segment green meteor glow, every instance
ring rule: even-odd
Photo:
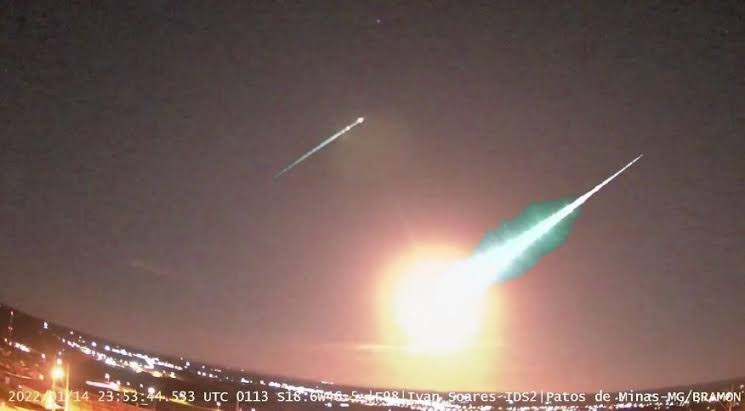
[[[508,250],[510,240],[525,232],[572,202],[575,198],[569,198],[532,204],[514,218],[502,221],[498,228],[487,233],[475,250],[476,255],[487,253],[491,250]],[[527,246],[523,252],[513,257],[511,264],[506,265],[499,274],[499,278],[493,280],[497,282],[504,281],[518,276],[526,272],[536,265],[541,258],[552,251],[565,242],[571,230],[573,223],[580,214],[581,209],[577,208],[546,233],[535,240],[532,246]]]
[[[514,219],[504,221],[498,228],[488,233],[478,246],[473,256],[465,262],[467,273],[474,276],[473,280],[475,284],[482,288],[514,278],[523,274],[535,265],[541,257],[552,251],[564,242],[568,236],[573,222],[579,215],[579,209],[588,199],[641,158],[641,154],[621,169],[586,193],[576,198],[552,201],[535,204],[530,206]]]
[[[581,196],[533,204],[513,219],[503,221],[497,228],[487,233],[471,257],[443,265],[431,263],[418,268],[406,274],[399,285],[394,302],[397,322],[409,339],[409,351],[414,352],[441,352],[462,349],[478,331],[484,298],[488,289],[494,285],[522,275],[538,263],[541,258],[565,242],[580,211],[580,207],[593,195],[642,157],[639,156],[616,173]]]

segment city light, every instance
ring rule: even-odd
[[[64,370],[59,364],[52,369],[51,374],[51,378],[54,380],[59,380],[63,378],[65,374]]]
[[[69,340],[63,341],[62,335],[68,335],[65,329],[64,334],[52,335],[60,345],[86,355],[71,354],[67,350],[63,361],[61,350],[52,366],[29,369],[26,379],[45,381],[46,398],[37,403],[50,409],[62,409],[62,402],[66,402],[64,410],[79,409],[73,404],[66,404],[67,396],[76,390],[75,383],[70,387],[70,365],[79,370],[74,373],[85,375],[87,362],[98,362],[101,366],[110,367],[115,371],[98,368],[95,375],[99,378],[104,377],[106,381],[85,380],[86,385],[119,392],[134,392],[133,388],[138,386],[137,392],[146,394],[149,398],[143,402],[156,401],[161,395],[159,388],[153,385],[152,378],[171,378],[197,384],[213,384],[215,380],[234,382],[247,390],[259,388],[268,392],[291,393],[302,401],[319,401],[318,405],[327,408],[356,409],[360,406],[382,409],[405,409],[409,411],[599,411],[603,409],[611,411],[633,408],[644,408],[658,410],[668,409],[689,404],[715,403],[717,398],[709,396],[697,401],[683,401],[673,404],[658,400],[608,403],[604,404],[557,404],[547,403],[528,406],[512,402],[504,393],[496,393],[494,398],[502,404],[485,404],[446,397],[414,393],[395,395],[376,391],[358,392],[338,387],[332,381],[324,380],[308,384],[279,379],[260,379],[241,370],[197,364],[191,369],[186,368],[188,361],[183,358],[172,360],[168,357],[161,359],[158,355],[120,346],[111,346],[109,352],[97,352],[91,339],[84,335],[79,335],[76,342]],[[7,339],[5,344],[14,356],[45,364],[50,362],[40,362],[40,346],[24,341],[23,345],[29,352],[18,348],[21,343]],[[113,372],[119,377],[148,379],[127,381],[126,386],[134,387],[129,389],[121,387],[122,381],[111,382]],[[231,408],[223,401],[210,403],[212,408]],[[742,395],[745,384],[738,383],[738,392],[730,395]],[[170,388],[162,387],[165,397],[169,396]],[[711,408],[698,408],[693,411],[715,411]],[[49,369],[49,374],[38,372]]]

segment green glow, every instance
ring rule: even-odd
[[[482,289],[521,275],[537,264],[541,257],[552,251],[564,242],[568,236],[573,222],[579,215],[579,208],[592,196],[642,157],[640,155],[621,169],[590,190],[579,197],[539,203],[530,206],[514,219],[504,221],[498,228],[488,233],[480,243],[472,256],[459,268],[464,269],[472,275],[468,283]]]
[[[536,203],[529,206],[514,218],[502,221],[497,228],[487,233],[476,248],[475,254],[481,254],[494,249],[506,249],[510,244],[510,240],[517,238],[522,233],[526,232],[571,203],[576,198],[563,199]],[[543,256],[551,252],[565,242],[571,230],[573,223],[580,214],[580,209],[576,208],[567,216],[545,234],[541,236],[528,246],[519,254],[501,272],[495,282],[505,281],[518,276],[533,268]]]

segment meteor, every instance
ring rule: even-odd
[[[364,121],[364,117],[359,117],[356,121],[350,124],[325,140],[311,150],[306,153],[297,159],[282,170],[274,176],[274,179],[277,179],[303,161],[324,147],[329,144],[342,135],[348,132],[353,128],[359,125]]]
[[[579,216],[580,208],[587,200],[640,159],[640,155],[621,169],[581,196],[532,204],[515,217],[501,222],[498,227],[488,232],[469,258],[440,262],[426,261],[405,271],[399,284],[393,300],[398,326],[409,340],[409,349],[413,352],[445,352],[463,350],[477,334],[487,290],[496,285],[526,273],[544,256],[554,250],[567,240],[573,221]]]
[[[587,200],[640,159],[644,155],[640,155],[589,191],[536,222],[523,231],[510,236],[500,243],[489,246],[480,246],[480,250],[465,263],[473,269],[478,277],[477,281],[483,285],[495,284],[520,275],[537,263],[538,259],[560,245],[568,235],[571,223],[578,215],[579,209]],[[524,225],[525,221],[516,221],[535,218],[535,212],[530,213],[530,206],[526,211],[515,219],[506,223],[503,227],[509,231],[508,223],[515,225]],[[561,233],[551,232],[565,223]],[[521,266],[515,266],[515,262],[521,262],[526,263]],[[534,211],[542,205],[533,208]],[[553,239],[551,234],[557,234]],[[550,206],[553,202],[545,204]]]

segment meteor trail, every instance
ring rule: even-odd
[[[495,285],[526,273],[544,256],[562,244],[568,236],[573,222],[579,215],[579,209],[587,200],[640,159],[640,155],[614,174],[581,196],[532,204],[514,218],[500,222],[498,227],[488,232],[470,257],[441,266],[436,265],[419,269],[422,273],[413,271],[404,277],[394,300],[397,322],[410,341],[409,348],[415,352],[447,351],[462,348],[477,331],[486,291]]]
[[[353,128],[360,124],[364,121],[364,117],[359,117],[356,121],[347,126],[328,138],[311,150],[306,153],[290,164],[274,176],[274,179],[277,179],[303,161],[324,147],[329,144],[342,135],[348,132]]]
[[[539,221],[524,231],[496,245],[484,247],[484,251],[480,250],[465,263],[477,272],[473,273],[479,277],[477,282],[485,286],[501,282],[521,274],[534,265],[541,256],[549,252],[562,243],[568,234],[569,226],[566,226],[563,233],[557,233],[557,239],[546,238],[551,232],[555,228],[567,219],[571,220],[577,216],[578,209],[592,196],[640,159],[643,155],[639,156],[589,191]],[[535,250],[536,255],[528,256],[522,256],[535,246],[539,245],[541,241],[548,241],[552,244],[544,245],[543,249]],[[516,260],[523,258],[525,266],[521,267],[512,267]],[[527,214],[524,218],[531,218]]]

